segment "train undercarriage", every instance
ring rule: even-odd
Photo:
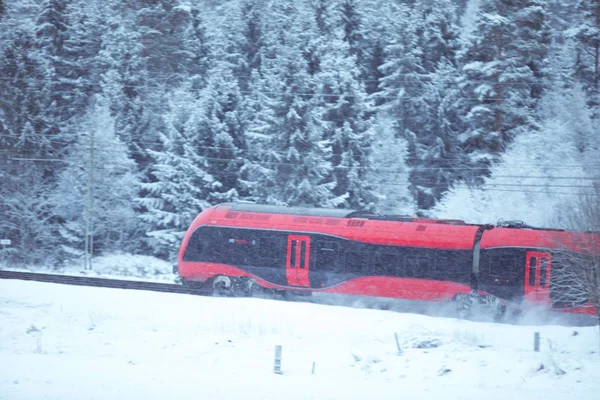
[[[249,277],[234,277],[219,275],[204,282],[190,281],[183,278],[181,283],[185,286],[195,289],[206,291],[211,291],[214,297],[247,297],[282,300],[306,300],[315,296],[313,291],[307,290],[281,289],[273,289],[265,288]],[[479,319],[482,315],[492,317],[496,322],[510,315],[514,316],[520,313],[517,308],[510,308],[496,297],[491,295],[483,295],[473,292],[467,294],[461,293],[457,294],[448,302],[437,304],[440,308],[444,308],[448,316],[454,316],[461,319]],[[364,298],[360,305],[366,305],[366,308],[385,310],[398,309],[397,305],[391,305],[395,302],[405,302],[416,303],[411,300],[401,299],[375,298],[357,295],[336,295],[325,293],[317,293],[316,296],[328,296],[332,298]],[[348,303],[341,300],[334,303],[329,299],[324,301],[325,304],[337,305],[356,304],[353,300]],[[403,311],[411,311],[410,306]],[[323,302],[316,299],[315,302]],[[435,305],[430,304],[429,308]]]

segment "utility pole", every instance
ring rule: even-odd
[[[94,127],[90,126],[90,155],[88,172],[87,195],[86,217],[85,246],[85,252],[84,269],[92,269],[93,239],[93,223],[92,219],[93,211],[93,182],[94,160]]]

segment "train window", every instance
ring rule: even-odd
[[[186,247],[183,259],[186,261],[198,261],[203,253],[205,249],[204,248],[204,242],[206,238],[203,238],[202,231],[199,229],[192,234]]]
[[[536,270],[537,258],[535,257],[530,257],[529,264],[530,271],[529,272],[529,283],[528,281],[529,286],[535,286],[535,274]]]
[[[408,256],[406,259],[406,276],[413,277],[422,277],[426,276],[429,263],[428,257],[420,256]]]
[[[318,241],[316,244],[316,268],[324,270],[333,270],[337,269],[339,248],[338,243],[327,241]]]
[[[365,252],[346,252],[345,267],[346,272],[354,272],[369,271],[369,253]]]
[[[435,271],[442,274],[448,274],[459,270],[459,262],[460,264],[459,254],[446,251],[436,251]]]
[[[512,255],[497,255],[492,257],[490,267],[490,274],[491,276],[508,278],[506,277],[514,277],[516,272],[516,256]]]
[[[400,258],[398,254],[386,253],[376,253],[375,260],[375,275],[380,275],[395,276],[402,275],[400,270],[399,265]]]
[[[299,267],[301,268],[305,268],[306,254],[306,241],[302,241],[301,243],[300,258],[300,262]]]
[[[193,239],[195,239],[194,248],[195,255],[200,255],[203,253],[204,247],[204,243],[198,235]]]
[[[267,259],[271,260],[278,259],[280,255],[283,242],[282,238],[267,238],[261,237],[259,240],[259,248],[258,252],[260,258]]]
[[[541,258],[540,275],[540,286],[545,288],[546,284],[547,262],[548,261],[544,258]]]
[[[297,242],[296,240],[292,240],[291,242],[290,267],[293,268],[296,266],[296,250]]]
[[[209,251],[212,253],[211,261],[216,262],[221,262],[234,265],[246,265],[254,262],[255,250],[259,240],[253,239],[249,232],[235,229],[223,228],[218,232],[211,236],[214,245],[210,249],[205,249],[205,253]]]

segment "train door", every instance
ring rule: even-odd
[[[550,297],[551,254],[549,253],[532,251],[527,252],[525,274],[525,297],[530,303],[537,304],[543,304],[547,305],[551,304]]]
[[[288,235],[288,241],[286,263],[286,274],[289,287],[290,286],[310,287],[309,274],[310,236]]]

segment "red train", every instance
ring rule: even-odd
[[[456,301],[463,307],[476,301],[494,306],[498,312],[513,306],[519,308],[526,304],[545,306],[557,311],[594,314],[595,308],[574,298],[570,301],[554,282],[555,272],[563,268],[553,256],[558,247],[566,243],[571,250],[576,250],[574,233],[551,229],[539,229],[519,224],[483,225],[469,224],[459,220],[430,219],[401,216],[384,216],[364,211],[335,209],[302,208],[241,203],[225,203],[206,209],[197,216],[187,231],[180,247],[176,270],[185,285],[211,285],[215,291],[249,294],[267,289],[330,293],[430,301]]]

